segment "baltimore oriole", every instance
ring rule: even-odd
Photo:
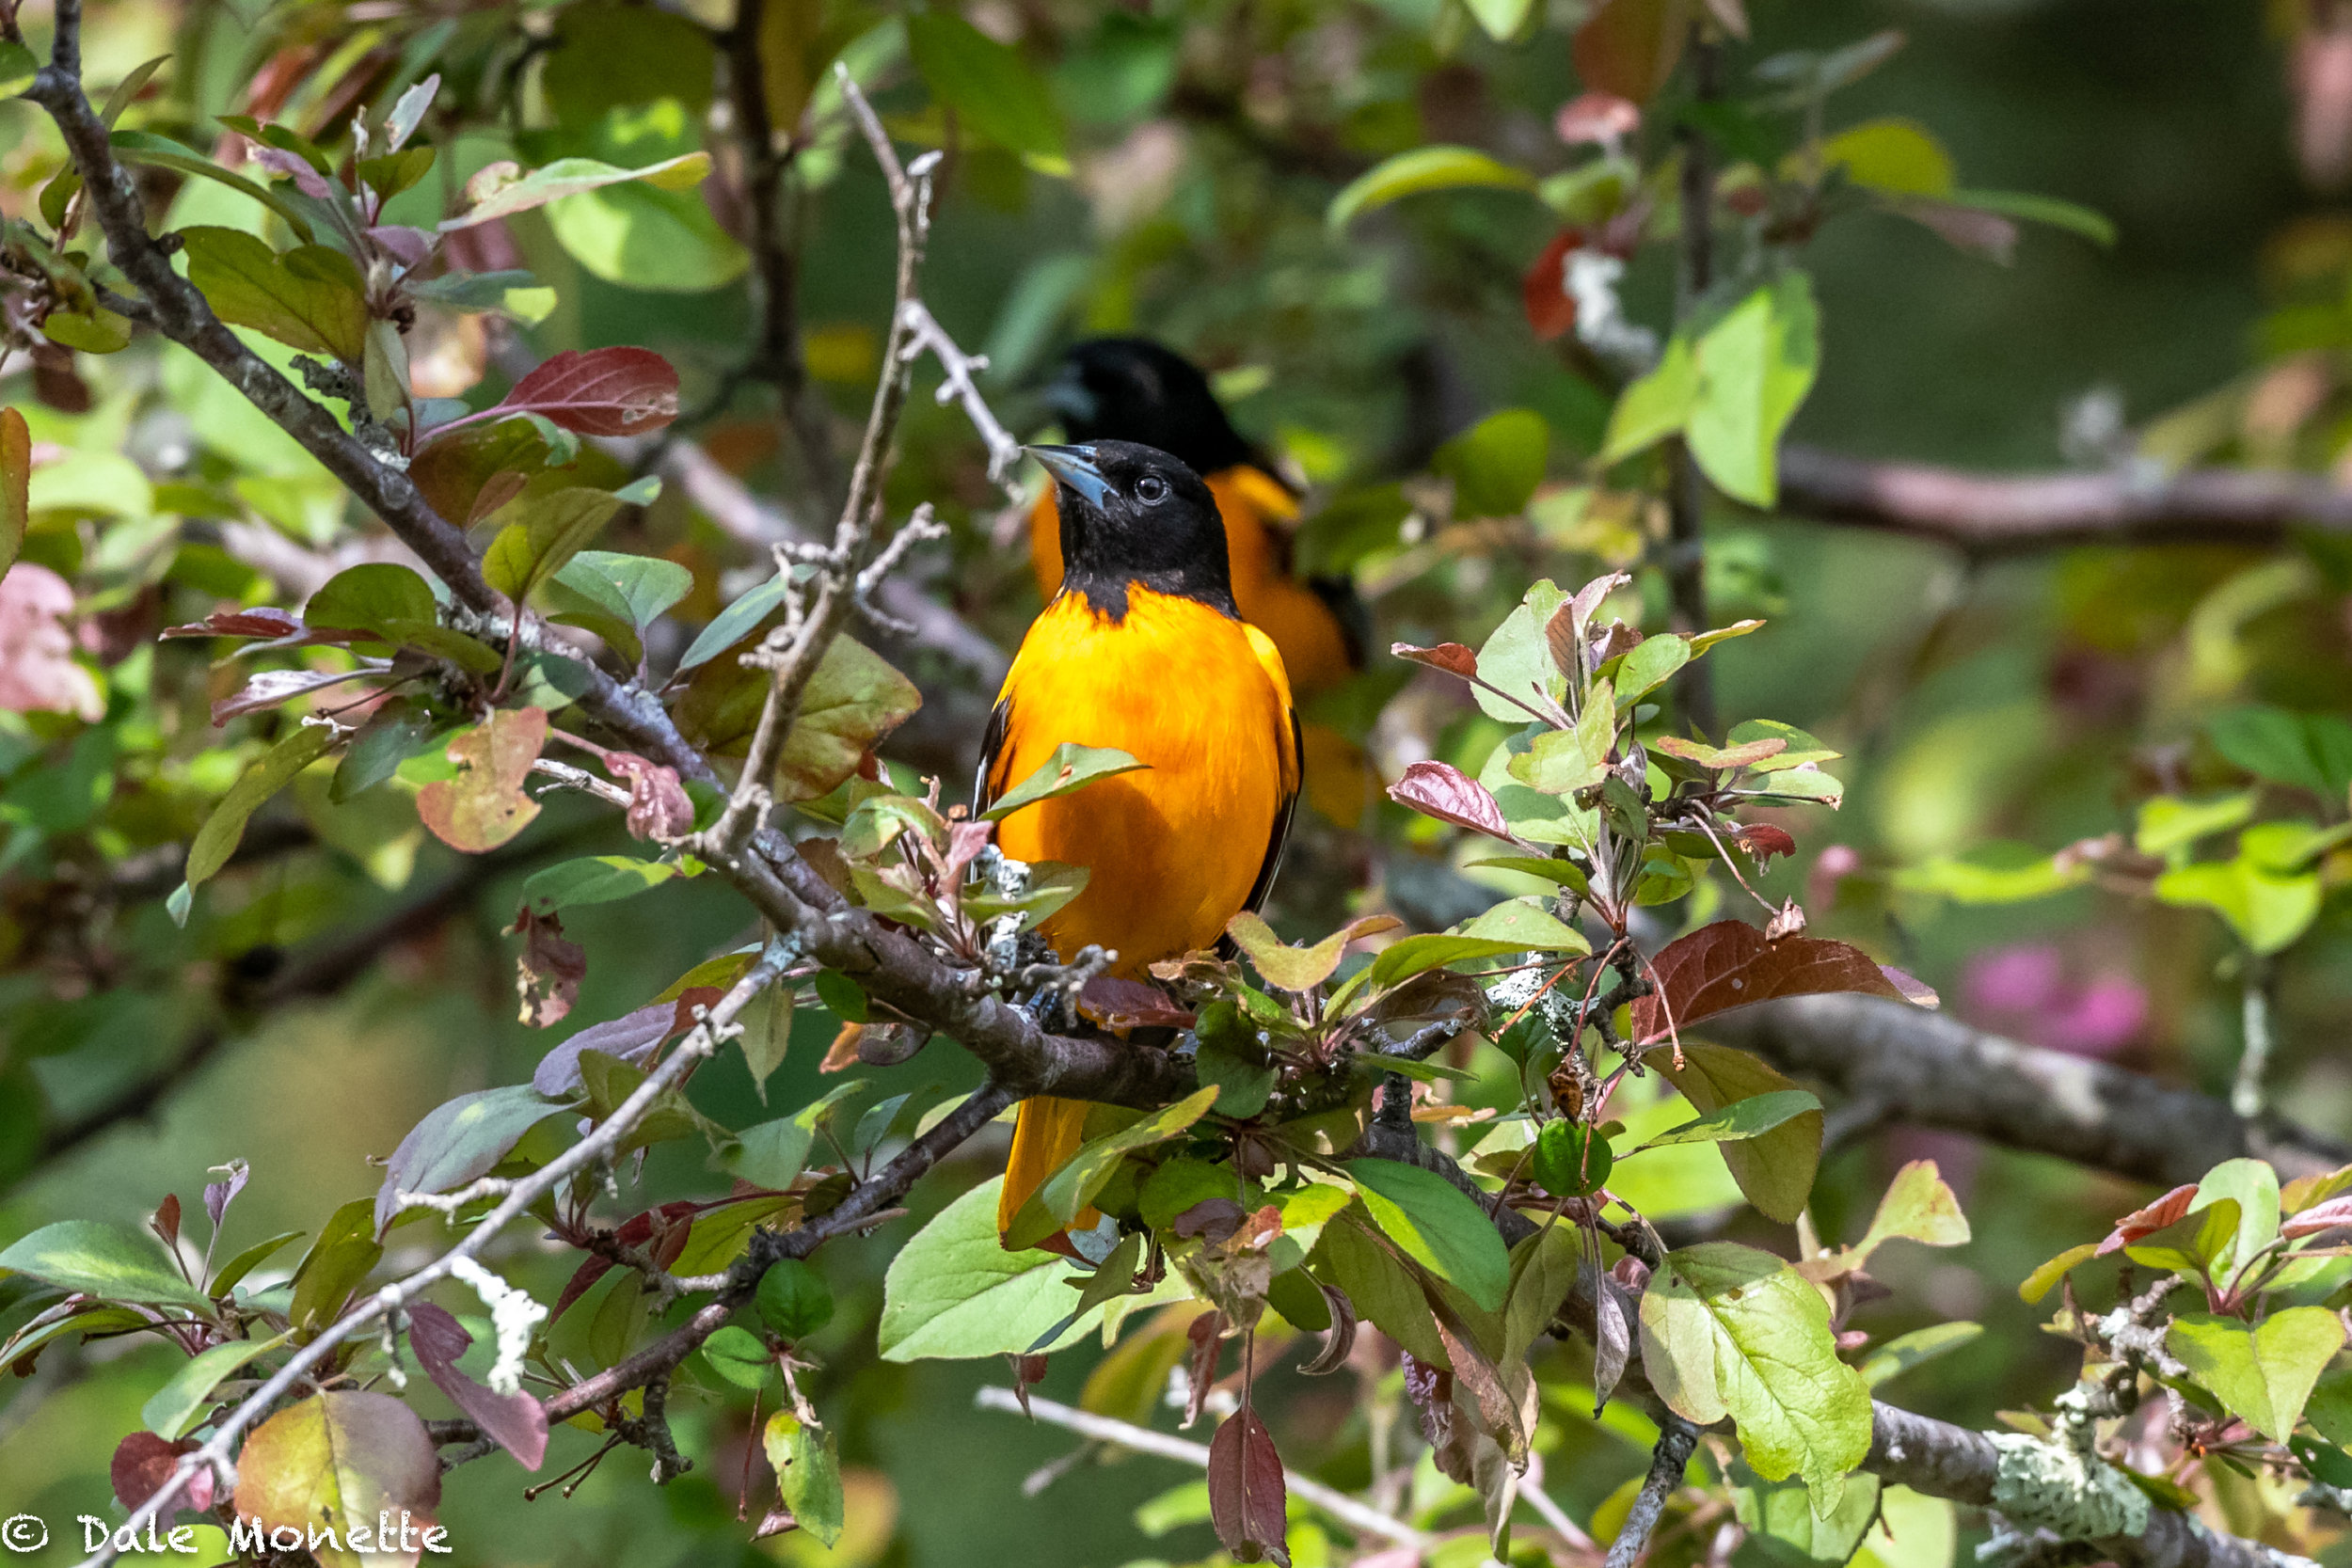
[[[1059,557],[1068,563],[1057,594],[1026,633],[999,695],[982,749],[979,793],[984,805],[1042,766],[1064,741],[1123,750],[1147,766],[1015,812],[999,823],[996,843],[1009,858],[1086,865],[1091,877],[1078,896],[1041,924],[1042,937],[1065,961],[1091,943],[1118,953],[1110,974],[1139,977],[1152,962],[1216,943],[1233,914],[1259,906],[1273,880],[1300,785],[1299,738],[1282,658],[1272,639],[1239,616],[1216,501],[1204,481],[1168,453],[1129,442],[1104,440],[1088,445],[1029,448],[1057,483]],[[999,1231],[1007,1230],[1029,1196],[1079,1147],[1088,1108],[1084,1101],[1035,1097],[1022,1104],[1000,1202]]]
[[[1339,578],[1298,579],[1294,574],[1289,526],[1299,515],[1299,499],[1263,452],[1236,432],[1200,371],[1182,356],[1148,338],[1105,338],[1079,343],[1068,353],[1043,394],[1073,443],[1112,439],[1143,443],[1171,454],[1205,479],[1224,522],[1233,598],[1243,619],[1267,632],[1280,653],[1295,691],[1303,699],[1338,686],[1362,665],[1365,615],[1349,584]],[[1031,512],[1031,559],[1041,597],[1050,601],[1060,585],[1064,565],[1052,486]]]

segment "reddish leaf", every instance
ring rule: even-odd
[[[535,914],[527,905],[519,912],[510,934],[519,933],[525,937],[525,950],[518,959],[517,984],[520,1021],[531,1027],[547,1028],[568,1015],[586,970],[585,949],[563,937],[560,918],[553,914]]]
[[[2297,1239],[2328,1230],[2352,1226],[2352,1195],[2328,1199],[2284,1221],[2280,1231],[2287,1239]]]
[[[2098,1244],[2093,1256],[2107,1256],[2186,1217],[2200,1187],[2198,1183],[2188,1183],[2175,1188],[2153,1203],[2121,1217],[2108,1236]]]
[[[167,1247],[177,1248],[182,1217],[182,1204],[176,1194],[167,1194],[150,1221],[152,1227]]]
[[[1332,1322],[1315,1356],[1297,1369],[1302,1375],[1320,1376],[1335,1372],[1347,1363],[1355,1343],[1359,1322],[1353,1304],[1343,1291],[1315,1280]]]
[[[127,1435],[117,1448],[110,1464],[110,1479],[115,1495],[127,1510],[136,1510],[168,1479],[182,1456],[200,1447],[195,1438],[169,1442],[152,1433],[139,1430]],[[215,1474],[208,1465],[196,1471],[179,1494],[175,1508],[199,1512],[207,1511],[212,1506]]]
[[[1508,842],[1516,843],[1495,798],[1484,786],[1449,764],[1437,761],[1421,761],[1408,766],[1403,778],[1388,789],[1389,798],[1427,816]]]
[[[1203,1199],[1174,1217],[1171,1227],[1180,1238],[1202,1237],[1213,1245],[1224,1243],[1239,1230],[1248,1212],[1237,1200],[1221,1196]]]
[[[1431,1362],[1423,1362],[1407,1352],[1401,1357],[1405,1391],[1419,1412],[1422,1433],[1433,1449],[1444,1449],[1452,1438],[1453,1382],[1451,1371]]]
[[[1646,1046],[1669,1037],[1668,1014],[1676,1029],[1688,1029],[1701,1020],[1749,1003],[1793,995],[1848,991],[1911,1000],[1865,952],[1839,942],[1791,937],[1774,942],[1756,927],[1738,921],[1723,921],[1704,927],[1667,945],[1653,960],[1656,983],[1663,994],[1642,997],[1633,1004],[1632,1022],[1637,1039]]]
[[[452,1315],[438,1306],[421,1303],[410,1307],[409,1342],[420,1365],[444,1395],[528,1470],[537,1471],[544,1460],[548,1435],[548,1418],[539,1402],[525,1391],[503,1396],[465,1375],[455,1365],[471,1343],[471,1337]]]
[[[486,851],[511,840],[539,814],[539,804],[523,792],[523,785],[546,743],[548,726],[546,711],[537,707],[495,711],[481,724],[459,734],[449,742],[447,755],[460,767],[457,779],[428,782],[419,792],[416,808],[425,826],[451,847],[472,854]]]
[[[1108,976],[1097,976],[1086,982],[1077,998],[1079,1013],[1101,1027],[1119,1030],[1155,1026],[1189,1027],[1195,1022],[1193,1012],[1175,1004],[1159,989],[1147,983]]]
[[[629,834],[640,839],[672,839],[684,836],[692,830],[694,810],[675,769],[632,753],[613,752],[603,759],[608,771],[629,782],[631,798],[625,820]]]
[[[1188,1399],[1183,1427],[1188,1429],[1197,1421],[1204,1406],[1209,1390],[1215,1382],[1221,1354],[1224,1320],[1222,1312],[1211,1310],[1195,1317],[1188,1325]]]
[[[1525,274],[1522,282],[1523,303],[1529,325],[1537,340],[1548,341],[1565,336],[1575,325],[1578,311],[1573,298],[1565,290],[1565,268],[1567,256],[1582,245],[1584,237],[1581,229],[1565,229],[1549,242]]]
[[[1476,674],[1476,653],[1464,644],[1449,642],[1430,647],[1422,647],[1402,642],[1392,643],[1391,653],[1394,657],[1467,678]]]
[[[159,635],[164,639],[223,636],[271,640],[300,635],[307,630],[303,623],[290,612],[271,606],[257,609],[216,611],[202,621],[164,628]],[[339,632],[338,638],[347,641],[358,634]]]
[[[356,670],[341,672],[300,670],[273,670],[257,672],[241,689],[210,705],[212,722],[216,728],[225,725],[230,719],[273,707],[293,698],[356,680],[387,674],[389,667],[373,661]]]
[[[213,1167],[215,1171],[225,1175],[226,1180],[206,1184],[203,1196],[204,1206],[211,1223],[215,1229],[219,1227],[229,1207],[250,1179],[249,1164],[242,1159],[233,1159],[224,1166]]]
[[[1586,87],[1640,104],[1645,103],[1664,86],[1679,59],[1690,30],[1690,0],[1605,0],[1576,31],[1571,43],[1572,59]]]
[[[566,429],[581,435],[607,436],[646,435],[667,426],[678,414],[678,377],[674,368],[657,353],[638,347],[612,347],[590,351],[564,351],[553,356],[516,384],[499,406],[512,410],[537,413]]]
[[[1236,1560],[1246,1562],[1268,1560],[1289,1568],[1285,1525],[1286,1492],[1284,1472],[1270,1433],[1251,1407],[1245,1405],[1220,1425],[1211,1441],[1208,1472],[1212,1522],[1222,1544]]]
[[[655,1247],[655,1260],[665,1268],[677,1258],[690,1235],[692,1219],[701,1212],[723,1206],[731,1199],[702,1203],[687,1200],[675,1200],[631,1217],[614,1231],[615,1239],[624,1245],[643,1248],[658,1235],[661,1238]],[[610,1259],[596,1254],[585,1259],[557,1297],[549,1321],[559,1318],[616,1264]]]
[[[1759,823],[1741,823],[1735,828],[1734,836],[1749,853],[1760,862],[1768,861],[1771,857],[1794,855],[1797,846],[1793,836],[1780,827]]]
[[[1668,734],[1649,742],[1654,749],[1710,769],[1724,770],[1744,768],[1776,755],[1788,748],[1788,741],[1783,736],[1770,736],[1735,747],[1720,748]]]

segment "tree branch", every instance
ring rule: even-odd
[[[1090,1413],[1031,1394],[1025,1402],[1010,1389],[983,1386],[975,1400],[980,1409],[1019,1414],[1121,1449],[1172,1460],[1205,1470],[1210,1463],[1210,1447],[1121,1420]],[[1295,1472],[1284,1477],[1288,1493],[1320,1509],[1361,1536],[1375,1535],[1426,1553],[1439,1539],[1382,1513],[1346,1494]]]
[[[2269,546],[2299,527],[2333,533],[2352,532],[2352,494],[2321,476],[2286,470],[2195,468],[2170,475],[2125,468],[2093,472],[1994,475],[1915,463],[1869,461],[1792,443],[1780,453],[1780,512],[1819,520],[1880,529],[1950,545],[1975,554],[2017,553],[2088,544],[2132,545],[2199,543]]]
[[[1661,1423],[1661,1428],[1645,1481],[1605,1560],[1605,1568],[1632,1568],[1640,1560],[1672,1494],[1682,1485],[1687,1465],[1700,1435],[1700,1429],[1681,1417],[1668,1413]]]
[[[2288,1179],[2352,1164],[2352,1146],[2272,1117],[2241,1117],[2223,1101],[2099,1061],[2033,1047],[1971,1027],[1945,1014],[1873,997],[1837,994],[1782,999],[1711,1018],[1694,1031],[1718,1042],[1756,1053],[1788,1071],[1819,1080],[1851,1099],[1881,1104],[1888,1119],[1977,1135],[2005,1147],[2043,1153],[2165,1188],[2195,1180],[2225,1160],[2249,1155],[2268,1160]]]

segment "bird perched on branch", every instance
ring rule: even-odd
[[[1299,499],[1263,452],[1237,433],[1200,369],[1176,353],[1147,338],[1104,338],[1079,343],[1068,353],[1043,394],[1073,443],[1110,440],[1139,442],[1175,456],[1206,481],[1223,520],[1234,602],[1243,619],[1265,631],[1279,650],[1295,691],[1303,699],[1338,686],[1362,666],[1367,617],[1350,584],[1341,578],[1300,578],[1295,576],[1289,529],[1299,514]],[[1031,559],[1041,597],[1051,602],[1061,583],[1064,568],[1054,488],[1048,487],[1030,515]]]
[[[1057,593],[1025,635],[999,695],[982,749],[981,808],[1046,764],[1063,742],[1124,750],[1146,766],[1012,812],[998,825],[997,845],[1009,858],[1085,865],[1091,875],[1081,894],[1041,923],[1040,932],[1065,962],[1091,944],[1117,952],[1112,975],[1142,976],[1151,963],[1216,943],[1234,913],[1258,907],[1269,891],[1301,782],[1298,731],[1282,657],[1269,635],[1242,620],[1233,593],[1224,531],[1210,486],[1169,453],[1126,441],[1106,441],[1029,449],[1054,478],[1058,503]],[[1009,1229],[1025,1201],[1081,1145],[1087,1103],[1041,1097],[1022,1104],[1000,1202],[999,1233]]]

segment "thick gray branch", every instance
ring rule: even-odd
[[[1780,452],[1780,510],[1792,515],[1877,528],[1942,541],[1974,552],[1992,553],[2045,549],[2077,544],[2276,543],[2293,527],[2352,532],[2352,494],[2317,475],[2283,470],[2197,468],[2171,475],[2119,470],[1996,476],[1915,463],[1869,461],[1792,443]]]
[[[2352,1146],[2273,1117],[2242,1118],[2222,1101],[2095,1060],[2042,1050],[1974,1028],[1947,1015],[1873,997],[1839,994],[1782,999],[1709,1019],[1696,1031],[1711,1039],[1757,1053],[1789,1072],[1821,1082],[1849,1098],[1882,1105],[1888,1119],[1973,1134],[2010,1148],[2043,1153],[2164,1187],[2195,1181],[2224,1160],[2249,1155],[2267,1159],[2287,1178],[2352,1164]]]

